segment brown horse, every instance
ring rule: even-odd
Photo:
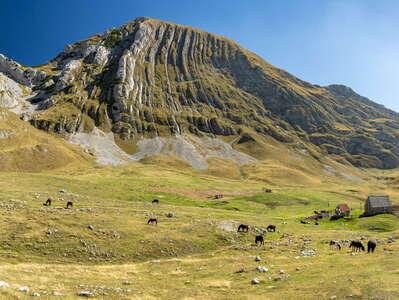
[[[249,227],[248,225],[240,224],[238,228],[237,232],[248,232],[249,228]]]
[[[69,201],[68,200],[66,207],[66,209],[72,208],[73,206],[73,202]]]
[[[264,239],[262,235],[259,235],[255,237],[255,244],[258,245],[258,241],[261,245],[264,245]]]
[[[157,225],[157,219],[155,218],[150,218],[147,223],[148,224],[153,224]]]
[[[52,202],[52,201],[49,197],[46,202],[42,204],[45,206],[51,206]]]

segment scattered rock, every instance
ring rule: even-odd
[[[128,280],[125,281],[121,284],[126,285],[130,285],[133,283],[130,281],[126,281]]]
[[[31,294],[31,296],[35,297],[39,297],[42,295],[40,293],[36,292],[35,292]]]
[[[57,291],[53,291],[52,295],[55,296],[63,296],[65,295]]]
[[[29,291],[29,287],[25,286],[23,286],[18,288],[15,290],[22,292],[28,292]]]
[[[151,260],[150,263],[158,263],[162,262],[158,259],[156,260]]]
[[[94,226],[93,225],[89,225],[88,228],[88,229],[93,231],[94,230]]]
[[[283,279],[283,277],[282,276],[278,276],[274,278],[273,281],[282,281]]]
[[[94,293],[93,293],[89,291],[81,291],[77,293],[77,296],[86,297],[94,297]]]
[[[168,218],[171,218],[175,215],[173,213],[169,213],[166,215]]]
[[[336,299],[338,297],[334,295],[329,298],[331,299]]]
[[[257,266],[256,269],[260,272],[268,272],[269,271],[268,268],[261,266]]]
[[[3,281],[0,281],[0,287],[8,287],[6,288],[10,287],[8,283]]]
[[[306,257],[310,257],[316,255],[316,251],[314,249],[310,249],[308,250],[302,250],[300,251],[300,255]]]
[[[261,281],[257,278],[253,278],[251,281],[251,284],[259,284],[260,282]]]
[[[284,270],[280,270],[279,273],[280,274],[285,274],[285,271]]]
[[[257,262],[261,261],[261,257],[260,256],[256,256],[255,259],[256,263]]]
[[[58,191],[60,192],[58,193],[66,193],[68,192],[64,189],[62,189]]]

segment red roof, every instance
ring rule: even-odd
[[[338,205],[337,208],[338,209],[342,212],[346,212],[351,210],[350,209],[348,205],[346,204],[340,204],[342,205]]]

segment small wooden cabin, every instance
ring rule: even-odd
[[[348,205],[346,204],[342,204],[338,205],[335,209],[335,215],[340,216],[349,216],[350,214],[350,209]]]
[[[388,195],[383,195],[381,196],[369,196],[367,200],[366,201],[364,209],[365,209],[364,215],[367,216],[371,216],[379,214],[390,214],[393,212],[393,208],[392,204]]]

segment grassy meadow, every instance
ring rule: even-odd
[[[0,299],[27,299],[40,294],[40,299],[79,299],[78,292],[87,291],[96,299],[335,299],[399,299],[399,262],[397,258],[399,242],[388,243],[388,237],[399,238],[399,218],[387,215],[358,219],[367,194],[388,193],[395,199],[397,192],[394,185],[378,178],[387,176],[386,172],[365,170],[365,181],[361,182],[324,180],[321,184],[305,185],[287,177],[285,183],[269,183],[249,177],[243,178],[216,175],[187,168],[178,169],[166,166],[136,164],[114,167],[102,167],[91,164],[85,168],[73,166],[46,173],[9,172],[0,174],[0,281],[8,283],[10,287],[0,287]],[[353,217],[332,222],[323,219],[318,225],[299,223],[304,218],[313,214],[313,210],[332,209],[340,203],[349,203]],[[328,241],[362,239],[365,245],[369,239],[377,239],[379,244],[374,254],[358,253],[353,255],[346,244],[340,252],[329,246]],[[255,230],[263,230],[269,224],[277,225],[277,232],[265,234],[265,246],[254,245]],[[249,233],[236,233],[236,227],[242,223],[252,227]],[[158,225],[147,225],[147,220],[152,217],[158,218]],[[54,200],[52,207],[44,207],[43,202],[50,197]],[[68,201],[74,201],[73,209],[63,209]],[[257,266],[268,267],[268,272],[258,272]],[[217,192],[226,196],[221,199],[212,199]],[[273,193],[263,193],[264,187],[272,188]],[[253,278],[259,278],[260,284],[250,284]],[[24,286],[30,287],[27,292],[16,290]],[[159,199],[159,205],[151,204],[152,199]],[[314,255],[303,255],[308,250],[314,251]],[[261,256],[261,262],[255,262],[255,256]],[[268,177],[267,168],[263,167],[264,176]],[[173,217],[167,218],[167,213],[173,213]],[[389,176],[397,176],[394,171]]]

